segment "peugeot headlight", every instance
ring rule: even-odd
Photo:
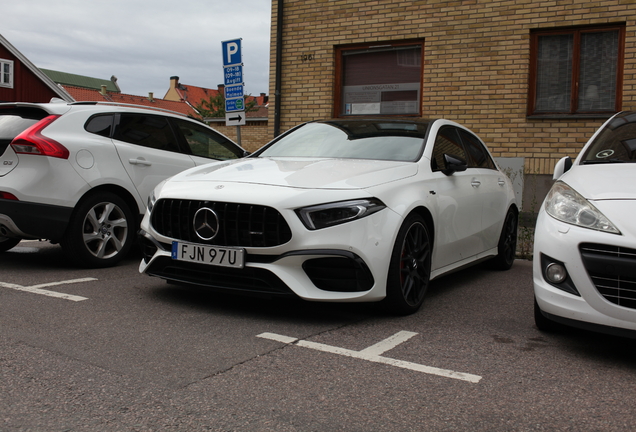
[[[620,231],[591,203],[564,182],[559,181],[555,183],[549,192],[546,198],[545,205],[546,212],[554,218],[563,222],[590,229],[616,234],[620,234]]]
[[[296,211],[304,225],[311,230],[316,230],[363,218],[381,210],[386,207],[379,199],[358,199],[318,205],[297,209]]]

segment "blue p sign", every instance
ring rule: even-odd
[[[223,66],[227,66],[231,65],[240,64],[242,59],[241,48],[241,39],[231,40],[222,42],[223,60]]]

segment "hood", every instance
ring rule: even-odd
[[[614,164],[590,165],[577,165],[564,174],[560,179],[576,190],[580,194],[588,200],[617,200],[636,199],[636,164],[630,163]]]
[[[190,169],[179,174],[172,178],[170,182],[200,181],[254,184],[309,189],[351,189],[366,188],[394,181],[415,175],[418,170],[416,163],[406,162],[348,159],[282,158],[247,158],[234,161],[214,163]]]

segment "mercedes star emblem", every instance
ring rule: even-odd
[[[204,207],[195,212],[193,223],[194,231],[200,239],[207,241],[213,239],[217,234],[219,230],[219,222],[218,217],[212,209]]]

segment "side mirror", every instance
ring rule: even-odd
[[[453,156],[446,154],[443,155],[445,168],[441,170],[445,175],[449,176],[456,172],[466,171],[467,167],[467,162],[457,156]]]
[[[572,159],[568,156],[559,160],[555,166],[554,172],[553,175],[553,180],[557,180],[559,178],[572,167]]]

